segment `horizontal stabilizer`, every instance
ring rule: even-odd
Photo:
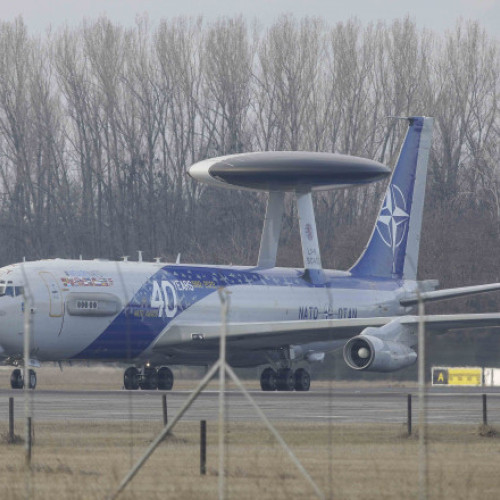
[[[424,292],[420,293],[420,298],[417,294],[400,300],[400,304],[403,306],[411,306],[417,304],[421,300],[424,302],[442,300],[456,298],[476,294],[500,290],[500,283],[490,283],[492,284],[487,284],[453,288]]]

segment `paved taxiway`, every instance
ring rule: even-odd
[[[357,389],[316,389],[307,393],[285,392],[266,393],[259,391],[250,391],[253,398],[272,421],[304,422],[381,423],[405,423],[407,415],[407,389],[393,388],[382,389],[361,388]],[[34,419],[39,421],[62,420],[76,420],[89,421],[96,420],[121,421],[129,419],[140,420],[162,420],[161,392],[145,391],[60,391],[36,390],[31,393]],[[482,392],[488,393],[488,422],[493,425],[500,424],[500,390],[433,388],[428,395],[428,422],[433,423],[459,423],[478,424],[482,422]],[[211,390],[203,392],[184,417],[188,421],[206,420],[211,421],[218,419],[218,391]],[[234,389],[227,393],[227,415],[230,420],[249,421],[258,420],[255,412],[243,395]],[[24,396],[22,391],[0,390],[0,419],[6,423],[8,408],[8,396],[14,396],[16,417],[24,414]],[[169,416],[175,415],[190,393],[186,391],[166,392]],[[417,422],[418,401],[416,392],[412,392],[413,400],[413,420]]]

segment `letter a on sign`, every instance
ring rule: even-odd
[[[432,374],[432,381],[433,385],[448,385],[448,370],[446,369],[433,369]]]

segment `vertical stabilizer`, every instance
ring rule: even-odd
[[[394,278],[416,279],[417,275],[419,247],[425,194],[427,167],[432,137],[433,119],[426,117],[410,117],[409,128],[384,198],[383,204],[367,246],[361,256],[351,269],[351,273],[356,276],[370,276]]]

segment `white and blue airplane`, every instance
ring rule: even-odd
[[[172,389],[174,376],[168,365],[209,365],[217,361],[221,328],[220,287],[231,293],[227,325],[227,362],[236,367],[263,366],[260,382],[262,390],[310,390],[310,364],[322,361],[326,352],[342,348],[345,363],[355,370],[394,371],[415,363],[418,319],[414,314],[417,301],[437,300],[500,289],[499,283],[435,291],[436,281],[417,282],[417,268],[427,167],[432,135],[433,118],[412,117],[369,242],[356,263],[347,271],[322,269],[312,201],[312,191],[378,180],[391,171],[376,162],[346,156],[317,153],[250,153],[205,160],[190,167],[190,176],[213,185],[270,191],[257,267],[168,264],[149,262],[53,259],[13,264],[0,269],[0,355],[5,364],[23,367],[24,308],[28,306],[31,325],[30,367],[12,370],[11,388],[23,388],[26,377],[30,388],[36,387],[36,373],[32,368],[49,361],[93,360],[130,363],[124,374],[125,389]],[[275,268],[286,190],[296,192],[304,268]],[[500,326],[500,313],[426,316],[426,329],[438,332],[459,328]]]

